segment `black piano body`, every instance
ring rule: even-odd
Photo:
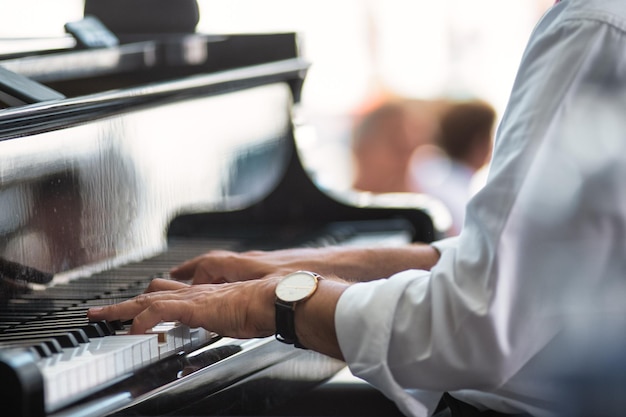
[[[45,329],[87,326],[84,314],[88,306],[118,301],[141,292],[150,279],[182,261],[210,249],[272,249],[298,245],[349,244],[363,236],[368,243],[399,236],[408,241],[430,241],[438,235],[426,200],[416,200],[411,208],[359,195],[338,197],[319,189],[303,166],[295,139],[301,122],[294,116],[309,63],[299,56],[297,35],[292,33],[244,35],[207,35],[195,34],[127,43],[108,48],[60,51],[0,59],[1,100],[6,104],[0,111],[0,370],[4,388],[0,395],[6,415],[39,417],[127,415],[225,415],[262,414],[292,394],[319,385],[345,366],[339,361],[268,339],[237,340],[211,335],[197,346],[185,346],[144,366],[137,367],[75,394],[46,385],[51,380],[60,385],[64,377],[43,375],[37,364],[43,354],[30,347],[28,339],[46,339]],[[52,402],[51,389],[60,391]]]

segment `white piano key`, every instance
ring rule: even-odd
[[[92,350],[94,354],[101,354],[113,352],[117,353],[121,351],[121,358],[116,358],[116,369],[118,369],[117,375],[132,371],[146,364],[150,363],[154,360],[156,353],[157,335],[120,335],[101,338],[96,349]],[[120,370],[120,359],[123,364]]]
[[[185,344],[184,339],[186,334],[188,339],[189,337],[188,327],[176,322],[162,322],[152,328],[148,333],[157,335],[159,343],[160,357],[164,357],[183,350]]]
[[[192,348],[200,347],[207,342],[218,336],[216,333],[207,330],[203,328],[190,328],[190,340]]]
[[[78,398],[90,390],[127,373],[131,372],[155,360],[155,355],[158,350],[156,346],[158,335],[127,335],[125,336],[113,336],[94,339],[89,343],[76,348],[66,348],[62,353],[39,361],[39,366],[45,381],[44,386],[46,408],[50,411],[71,400]]]
[[[155,327],[148,334],[138,335],[122,334],[90,339],[90,343],[84,343],[74,348],[64,348],[62,352],[37,360],[44,380],[44,391],[46,410],[50,412],[57,410],[64,405],[83,397],[93,390],[118,378],[131,373],[160,359],[184,350],[188,351],[205,343],[215,337],[214,333],[201,329],[192,329],[177,322],[164,322]]]
[[[102,373],[104,380],[109,380],[123,374],[126,369],[124,361],[124,353],[122,349],[113,349],[108,341],[109,338],[95,338],[88,344],[87,348],[94,358],[97,358],[99,364],[102,364],[98,367],[104,367],[104,372]]]

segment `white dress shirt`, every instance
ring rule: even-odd
[[[427,416],[443,390],[481,409],[491,409],[505,413],[528,412],[535,416],[566,415],[565,405],[583,399],[567,398],[568,384],[557,383],[563,375],[582,375],[605,355],[624,351],[620,335],[625,334],[626,273],[626,0],[564,0],[548,11],[535,28],[522,59],[508,105],[496,137],[495,150],[487,184],[468,204],[463,232],[457,237],[434,243],[442,255],[432,271],[406,270],[387,279],[352,285],[339,299],[335,319],[340,347],[352,372],[380,389],[408,415]],[[626,362],[616,363],[621,371]]]

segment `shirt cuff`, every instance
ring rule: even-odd
[[[446,250],[455,248],[458,246],[459,236],[453,236],[455,237],[451,237],[432,242],[429,244],[433,247],[441,254]]]
[[[421,280],[427,283],[430,272],[419,270],[406,270],[386,279],[354,284],[344,291],[338,302],[335,314],[335,323],[339,345],[345,360],[353,374],[365,380],[377,388],[393,401],[406,415],[428,415],[428,406],[399,385],[388,368],[387,359],[395,311],[398,301],[410,284]]]

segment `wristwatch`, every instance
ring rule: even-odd
[[[317,289],[319,280],[323,278],[315,273],[307,271],[296,271],[285,276],[279,282],[275,290],[276,299],[275,304],[275,309],[276,339],[284,343],[293,344],[295,347],[304,348],[300,343],[296,335],[294,314],[297,303],[304,301],[311,297]]]

